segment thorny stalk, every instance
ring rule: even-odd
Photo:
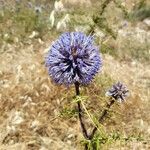
[[[79,101],[77,102],[78,108],[78,114],[81,128],[83,135],[85,138],[85,139],[89,139],[89,137],[85,126],[82,118],[83,117],[82,114],[81,101]],[[75,84],[76,96],[79,96],[80,95],[79,84],[77,81]],[[88,150],[88,146],[89,145],[85,144],[85,150]]]
[[[82,118],[83,116],[82,115],[83,111],[82,113],[81,103],[79,100],[77,103],[78,107],[78,111],[79,119],[82,131],[83,135],[85,138],[86,139],[90,138],[89,137],[85,126]],[[77,81],[75,84],[76,96],[79,96],[80,94],[79,88],[79,84]]]
[[[90,140],[92,140],[95,134],[98,129],[98,128],[97,124],[93,129],[90,135],[89,136],[83,120],[83,114],[81,106],[81,101],[77,101],[78,108],[78,112],[80,124],[83,135],[85,138],[85,139]],[[116,101],[113,99],[111,99],[110,103],[107,104],[106,107],[102,113],[102,114],[99,119],[99,123],[100,123],[102,124],[104,119],[107,115],[110,108],[114,103]],[[76,96],[79,96],[80,95],[79,84],[77,81],[75,84]],[[85,146],[85,150],[89,149],[88,148],[88,144],[86,142]]]
[[[104,119],[107,115],[110,108],[114,103],[116,101],[113,99],[111,99],[110,103],[107,104],[105,109],[103,110],[102,114],[99,119],[99,123],[101,123],[102,124]],[[89,134],[89,139],[92,140],[98,128],[99,127],[95,126],[92,131],[90,135]]]

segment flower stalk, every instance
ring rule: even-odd
[[[99,119],[99,123],[101,123],[102,124],[104,119],[107,115],[110,108],[114,103],[116,101],[113,99],[111,99],[110,103],[107,103],[106,107],[103,111],[102,114]],[[89,136],[89,139],[92,140],[98,128],[96,125]]]
[[[79,100],[77,103],[78,108],[78,112],[80,124],[83,135],[85,138],[86,139],[90,138],[89,137],[85,126],[82,118],[83,118],[82,114],[84,114],[82,112],[81,103]],[[75,84],[76,96],[79,96],[80,95],[79,84],[77,81]]]

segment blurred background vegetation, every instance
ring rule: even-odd
[[[66,31],[70,31],[77,30],[86,32],[88,34],[95,34],[96,39],[97,43],[101,45],[101,53],[108,53],[121,59],[136,59],[144,61],[149,61],[149,34],[146,33],[149,29],[150,6],[149,1],[144,0],[132,1],[115,0],[91,1],[84,1],[79,2],[75,1],[70,2],[66,0],[62,1],[62,3],[58,1],[47,0],[37,1],[18,0],[14,1],[2,1],[0,7],[0,43],[2,46],[4,42],[8,43],[21,42],[25,44],[41,39],[43,41],[53,36],[56,36],[62,32]],[[134,28],[135,24],[138,25]]]

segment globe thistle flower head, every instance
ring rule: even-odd
[[[110,89],[106,92],[106,96],[110,96],[114,98],[116,100],[120,102],[126,101],[125,100],[125,99],[128,95],[129,97],[129,91],[125,85],[120,82],[117,82],[117,83],[113,85],[111,89]]]
[[[48,69],[49,74],[56,83],[69,85],[77,82],[81,84],[87,84],[91,81],[102,65],[102,60],[99,54],[99,49],[94,45],[93,38],[92,36],[86,36],[84,33],[80,32],[66,32],[68,33],[63,33],[59,38],[59,39],[55,41],[52,45],[50,50],[46,58],[46,66]]]

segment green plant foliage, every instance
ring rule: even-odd
[[[107,147],[112,144],[116,142],[119,142],[125,145],[129,142],[131,142],[135,140],[140,141],[144,141],[144,137],[143,139],[142,135],[130,135],[126,137],[123,136],[120,132],[114,131],[115,132],[108,133],[104,132],[106,133],[102,135],[98,133],[91,141],[87,140],[84,140],[80,142],[84,145],[87,144],[88,146],[88,150],[99,150],[106,146]]]
[[[65,109],[64,107],[60,113],[60,117],[67,118],[71,118],[77,116],[78,113],[76,109],[71,109],[66,107]]]
[[[141,0],[138,2],[137,3],[134,7],[132,11],[130,12],[129,16],[129,20],[133,22],[138,21],[142,21],[146,18],[150,17],[150,5],[147,5],[146,0]]]

